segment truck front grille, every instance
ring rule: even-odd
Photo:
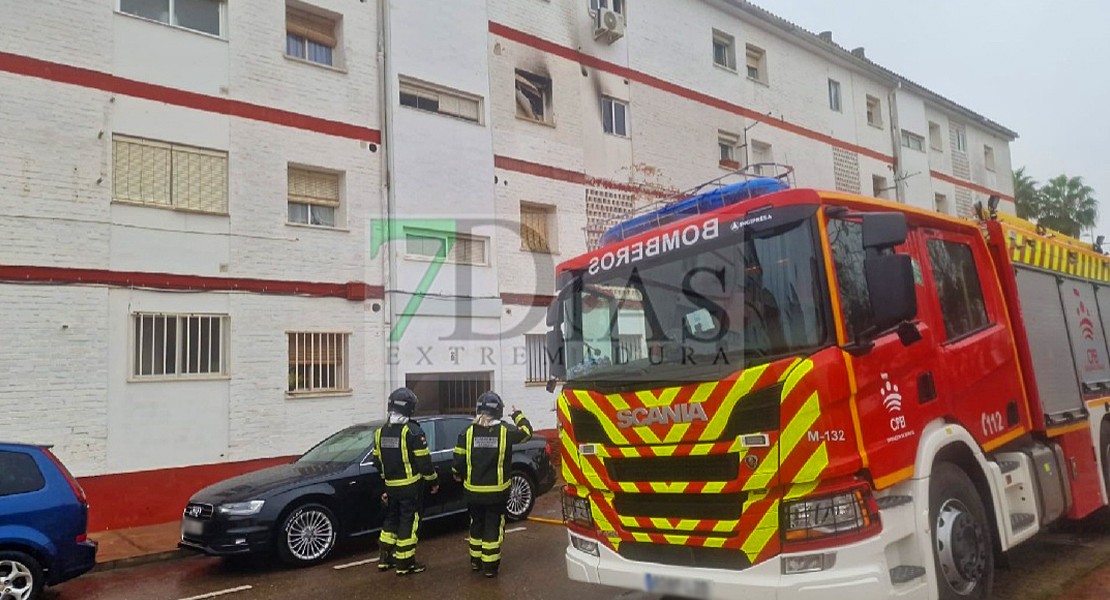
[[[648,482],[655,481],[678,482],[709,482],[732,481],[738,477],[739,463],[738,453],[701,456],[627,458],[606,459],[605,463],[610,479],[619,482]]]
[[[633,517],[686,519],[735,520],[740,518],[746,497],[746,493],[728,494],[625,494],[616,494],[613,501],[613,507],[619,515]]]

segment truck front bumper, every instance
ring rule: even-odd
[[[627,560],[602,544],[598,544],[599,557],[577,550],[571,543],[566,550],[567,575],[573,580],[667,594],[699,596],[710,600],[743,598],[747,600],[821,600],[848,598],[854,600],[907,599],[928,599],[930,595],[925,575],[903,583],[893,583],[887,558],[893,541],[883,534],[856,543],[823,550],[822,554],[835,554],[835,564],[829,569],[809,573],[783,574],[783,563],[787,557],[808,555],[813,553],[784,554],[740,571],[683,567]],[[669,587],[660,588],[660,582]]]

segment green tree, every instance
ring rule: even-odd
[[[1040,215],[1041,207],[1041,200],[1038,188],[1038,182],[1025,172],[1024,166],[1012,172],[1016,213],[1022,219],[1035,219]]]
[[[1049,180],[1039,189],[1040,201],[1040,214],[1036,215],[1037,223],[1078,238],[1082,230],[1093,228],[1097,222],[1098,212],[1098,202],[1094,195],[1094,190],[1083,182],[1083,177],[1060,175]]]

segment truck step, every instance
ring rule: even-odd
[[[912,502],[912,497],[907,495],[892,495],[879,498],[876,501],[880,510],[884,510],[893,508],[907,504]]]
[[[998,460],[997,463],[1003,475],[1004,474],[1009,473],[1021,467],[1021,463],[1019,461],[1007,460]]]
[[[1028,513],[1014,513],[1010,515],[1011,526],[1014,531],[1019,531],[1031,526],[1035,523],[1036,519],[1035,515]]]
[[[889,571],[892,584],[903,584],[926,575],[926,571],[925,567],[901,565],[893,568]]]

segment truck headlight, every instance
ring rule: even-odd
[[[253,500],[246,502],[232,503],[222,504],[218,506],[217,510],[220,514],[228,516],[251,516],[259,513],[265,504],[264,500]]]
[[[864,535],[879,526],[878,509],[868,488],[859,487],[845,492],[821,497],[805,498],[784,502],[784,534],[787,543],[819,542],[836,538],[836,543],[840,543],[843,536],[850,535],[857,537]]]
[[[565,492],[562,498],[562,504],[563,518],[564,522],[589,530],[593,530],[594,526],[590,501],[588,498],[577,497]]]

